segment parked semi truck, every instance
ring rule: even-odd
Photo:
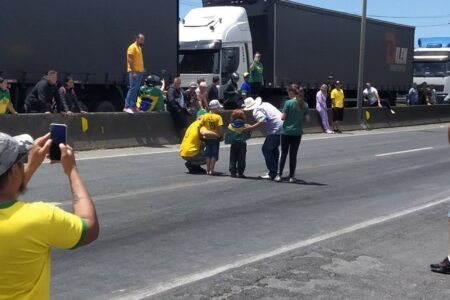
[[[436,38],[421,38],[418,42],[419,47],[414,50],[414,82],[419,85],[425,82],[429,85],[433,85],[436,90],[437,103],[443,103],[444,98],[450,93],[450,37],[440,37]]]
[[[0,12],[0,24],[2,40],[0,44],[0,76],[9,79],[14,104],[21,112],[26,94],[48,69],[58,70],[60,79],[68,75],[73,75],[77,83],[78,96],[90,111],[115,111],[122,110],[127,87],[126,52],[127,48],[134,40],[135,33],[143,33],[147,39],[143,49],[145,62],[146,72],[161,75],[167,80],[177,75],[179,5],[177,0],[136,0],[132,1],[110,0],[87,0],[69,1],[47,0],[3,0]]]
[[[357,90],[361,17],[344,13],[309,6],[283,0],[204,0],[202,8],[192,9],[180,24],[180,44],[179,69],[184,85],[199,78],[204,78],[210,83],[213,76],[220,76],[222,85],[226,84],[233,72],[243,73],[248,70],[256,51],[262,53],[264,68],[264,88],[261,93],[266,99],[278,103],[285,94],[285,87],[291,83],[299,83],[306,87],[309,102],[314,106],[315,94],[321,84],[325,82],[330,75],[342,82],[348,98],[356,98]],[[389,98],[393,103],[398,93],[406,93],[413,81],[414,27],[368,19],[367,25],[364,80],[372,82],[378,89],[383,98]]]

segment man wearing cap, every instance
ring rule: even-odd
[[[278,173],[278,168],[280,152],[279,153],[280,139],[280,134],[283,123],[281,117],[282,115],[280,111],[271,104],[266,102],[262,102],[262,98],[253,99],[252,97],[245,99],[244,104],[245,106],[244,110],[249,111],[253,111],[253,116],[257,122],[257,123],[249,127],[248,130],[254,130],[261,127],[266,136],[265,142],[262,147],[262,152],[264,156],[268,170],[267,174],[259,177],[261,178],[274,180]]]
[[[189,172],[189,174],[206,174],[206,170],[200,167],[206,164],[206,159],[203,152],[204,147],[204,143],[202,140],[203,136],[209,139],[219,138],[219,136],[215,133],[206,129],[205,127],[200,127],[202,117],[207,113],[204,109],[200,109],[197,113],[197,120],[192,123],[187,129],[184,137],[182,142],[180,146],[180,157],[186,161],[185,165]]]
[[[201,105],[197,97],[196,88],[197,90],[198,86],[197,83],[193,82],[189,83],[189,88],[185,91],[184,92],[184,96],[186,103],[187,112],[191,115],[195,115],[197,112],[201,107]]]
[[[50,134],[40,138],[34,142],[29,135],[13,137],[0,132],[0,297],[8,299],[50,299],[50,289],[51,248],[70,249],[89,244],[98,238],[99,226],[93,202],[83,183],[77,168],[74,155],[72,149],[66,145],[60,144],[62,167],[69,180],[73,196],[73,214],[64,211],[50,204],[41,202],[33,203],[28,203],[16,200],[18,196],[25,191],[26,186],[47,155],[51,145]]]

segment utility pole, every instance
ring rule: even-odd
[[[358,81],[357,100],[358,116],[358,120],[361,125],[365,128],[367,127],[363,113],[363,104],[364,72],[365,54],[366,34],[366,30],[367,8],[367,0],[363,0],[363,9],[361,21],[361,25],[360,48],[359,66]]]

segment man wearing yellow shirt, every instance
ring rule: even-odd
[[[144,65],[143,53],[142,46],[144,45],[145,39],[144,34],[137,34],[135,42],[130,45],[127,50],[127,70],[129,77],[129,88],[128,93],[126,97],[125,102],[124,112],[130,113],[134,113],[138,112],[136,104],[138,94],[145,70]]]
[[[72,149],[65,145],[61,144],[61,162],[63,169],[69,180],[73,195],[73,214],[64,211],[50,204],[41,202],[33,203],[18,201],[17,197],[24,192],[27,184],[35,172],[40,166],[49,152],[51,142],[49,134],[38,139],[33,144],[33,139],[28,135],[13,137],[0,132],[0,300],[28,300],[37,299],[41,300],[50,299],[51,255],[51,248],[71,249],[91,243],[98,237],[99,229],[95,208],[91,198],[84,185],[77,169],[74,155]]]
[[[189,172],[189,174],[206,174],[206,170],[200,167],[206,163],[206,159],[203,152],[204,146],[203,137],[208,138],[218,138],[219,136],[215,133],[206,129],[206,127],[200,127],[202,118],[206,113],[205,109],[200,109],[197,113],[197,120],[192,123],[187,129],[182,142],[180,146],[180,156],[186,161],[185,165]]]
[[[343,121],[344,113],[344,97],[345,99],[344,93],[342,89],[340,81],[336,81],[335,86],[331,93],[332,104],[333,118],[333,122],[334,132],[338,133],[342,133],[342,132],[339,127],[341,122]]]

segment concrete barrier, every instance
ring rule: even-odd
[[[63,123],[68,125],[68,142],[78,150],[87,150],[113,148],[145,146],[157,146],[180,143],[181,139],[174,127],[170,114],[166,113],[147,113],[130,115],[125,113],[95,113],[91,114],[80,114],[68,116],[57,114],[46,115],[40,114],[5,115],[0,117],[0,131],[13,135],[28,133],[36,138],[48,132],[50,123]],[[396,114],[392,115],[387,109],[371,108],[364,108],[364,113],[370,116],[367,121],[369,129],[428,124],[444,122],[450,122],[450,106],[444,105],[426,106],[395,108]],[[346,109],[342,129],[346,131],[361,129],[358,119],[358,113],[356,109]],[[311,121],[305,124],[305,133],[318,133],[322,131],[316,110],[310,110]],[[225,125],[228,126],[231,115],[231,111],[224,111],[222,115]],[[248,122],[251,123],[255,122],[251,113],[247,112]],[[252,134],[253,137],[263,137],[262,131],[257,131]],[[330,124],[332,120],[330,111]],[[195,118],[191,117],[190,122]]]

